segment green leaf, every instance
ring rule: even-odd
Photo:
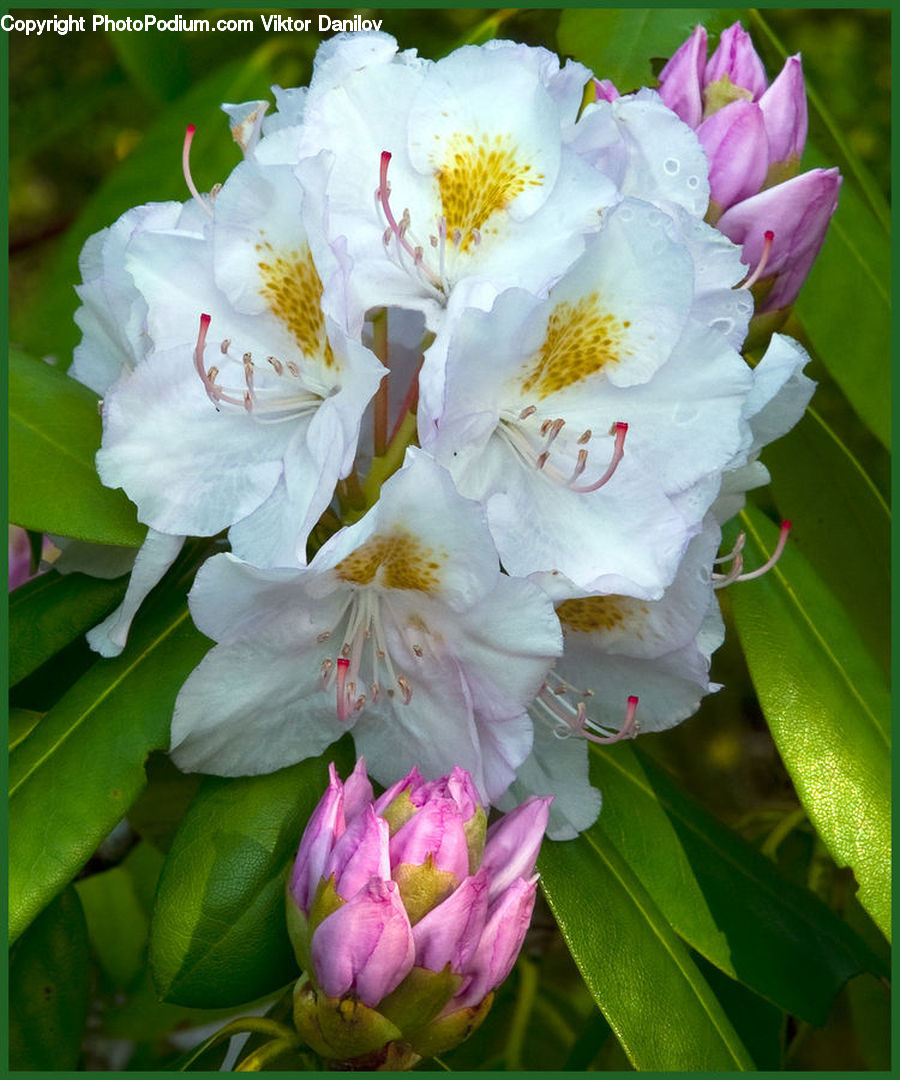
[[[887,672],[890,659],[890,595],[886,585],[890,578],[891,513],[877,489],[844,444],[811,408],[789,434],[766,448],[763,458],[772,475],[769,490],[782,516],[792,521],[791,544],[800,550],[850,616],[868,648]]]
[[[43,713],[23,708],[10,708],[8,720],[8,740],[10,752],[27,737],[42,718]]]
[[[84,865],[98,845],[126,813],[145,784],[144,761],[151,750],[167,747],[172,706],[180,685],[208,648],[209,642],[193,628],[182,596],[166,596],[135,622],[128,648],[119,659],[96,662],[50,711],[10,757],[10,830],[9,847],[10,933],[12,941]]]
[[[635,1067],[646,1070],[752,1070],[752,1060],[682,942],[631,869],[600,829],[594,827],[573,841],[544,843],[539,861],[542,887],[571,951],[594,998]]]
[[[815,1024],[825,1023],[833,998],[848,979],[865,970],[883,970],[875,955],[813,893],[789,883],[765,856],[691,801],[659,767],[624,744],[608,748],[592,747],[591,780],[604,793],[604,807],[593,830],[602,833],[617,849],[672,927],[695,949],[733,979],[737,979],[786,1010]]]
[[[624,93],[657,83],[651,71],[651,58],[668,58],[689,35],[697,24],[702,23],[712,35],[741,18],[741,10],[640,8],[616,8],[612,9],[574,8],[562,12],[558,33],[559,49],[589,67],[599,79],[609,79]]]
[[[9,681],[12,686],[33,672],[54,655],[95,625],[122,600],[127,586],[127,578],[110,581],[89,577],[80,573],[64,575],[52,571],[41,575],[13,592],[9,599],[9,642],[10,658]]]
[[[49,532],[102,543],[137,547],[143,540],[146,529],[136,521],[135,508],[121,491],[105,488],[99,480],[93,458],[100,444],[101,426],[95,394],[50,365],[17,351],[10,351],[9,410],[10,468],[9,515],[12,522],[39,532]]]
[[[299,974],[287,934],[284,911],[285,875],[298,846],[307,819],[326,789],[328,761],[334,760],[345,776],[353,765],[349,748],[334,746],[319,758],[307,760],[269,775],[234,779],[206,778],[186,815],[165,862],[151,924],[150,963],[159,994],[166,1001],[192,1006],[219,1007],[239,1005],[283,986]]]
[[[855,412],[887,449],[891,446],[890,281],[890,240],[855,187],[845,180],[825,242],[793,308],[814,351],[846,395]],[[809,149],[804,162],[810,166],[831,164]]]
[[[72,318],[79,302],[73,288],[81,279],[78,267],[78,255],[89,236],[114,223],[120,215],[135,205],[170,199],[185,201],[188,197],[182,172],[181,151],[186,127],[190,122],[198,126],[191,153],[194,177],[201,192],[208,190],[217,182],[223,182],[241,156],[230,135],[226,118],[220,109],[220,103],[270,97],[269,52],[265,46],[249,56],[226,64],[212,73],[166,109],[157,122],[145,133],[138,146],[96,191],[62,241],[52,267],[36,288],[37,310],[18,313],[13,328],[17,339],[26,343],[31,351],[40,355],[51,353],[67,360],[81,335]]]
[[[90,941],[101,968],[117,991],[129,990],[144,969],[149,919],[156,884],[163,861],[162,855],[147,843],[140,843],[131,849],[120,865],[77,881],[75,887],[84,909]]]
[[[789,545],[777,566],[761,579],[731,588],[730,596],[736,624],[759,699],[776,744],[803,806],[838,866],[851,866],[860,886],[859,900],[885,935],[890,936],[891,851],[889,696],[882,671],[866,650],[845,612],[797,549]],[[744,560],[748,566],[763,562],[774,547],[774,526],[752,507],[742,514],[742,526],[748,534]]]
[[[87,927],[78,897],[71,887],[55,900],[33,924],[11,951],[9,985],[9,1065],[12,1070],[73,1070],[78,1066],[82,1039],[88,1012],[91,974]]]

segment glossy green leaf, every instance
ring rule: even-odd
[[[172,199],[183,201],[189,198],[182,173],[181,154],[186,125],[193,122],[198,130],[192,146],[192,169],[197,186],[204,191],[223,181],[240,159],[240,152],[230,136],[226,116],[220,111],[221,102],[239,102],[257,97],[270,98],[271,80],[267,70],[267,53],[264,49],[219,68],[168,107],[125,160],[96,191],[62,241],[56,259],[37,290],[39,310],[20,312],[13,323],[14,333],[33,353],[57,355],[65,367],[81,334],[72,318],[79,302],[73,287],[81,280],[77,259],[88,236],[114,223],[121,214],[137,204]]]
[[[644,887],[603,832],[595,827],[573,841],[544,843],[539,861],[542,886],[567,943],[594,998],[635,1067],[644,1070],[752,1070],[752,1060],[684,945]]]
[[[32,925],[11,951],[9,985],[9,1067],[14,1070],[74,1070],[78,1065],[88,1009],[91,978],[90,955],[85,919],[76,892],[70,888],[55,900]]]
[[[604,793],[604,807],[593,831],[603,833],[623,857],[673,928],[695,949],[724,972],[794,1014],[816,1024],[825,1023],[834,996],[849,978],[865,970],[882,970],[876,956],[812,893],[789,883],[766,857],[690,800],[654,761],[624,745],[606,748],[592,747],[591,780]]]
[[[590,68],[598,78],[609,79],[624,93],[646,86],[656,85],[651,68],[651,58],[668,58],[689,35],[697,24],[701,23],[714,35],[741,17],[741,10],[666,8],[613,8],[603,9],[584,7],[565,10],[561,17],[557,36],[560,51],[572,56]]]
[[[125,653],[115,660],[97,662],[60,700],[10,756],[10,830],[9,847],[10,935],[13,940],[89,859],[99,843],[121,819],[145,784],[144,761],[151,750],[168,746],[170,714],[179,687],[210,645],[193,627],[183,598],[169,596],[138,618]]]
[[[782,516],[792,521],[791,545],[801,551],[850,616],[868,648],[886,671],[890,663],[890,549],[891,515],[878,490],[846,447],[812,408],[789,434],[766,448],[762,457],[773,477],[766,493],[772,496]]]
[[[80,573],[64,575],[51,571],[34,579],[9,595],[9,648],[10,658],[9,679],[11,686],[16,684],[97,623],[122,600],[128,581],[124,577],[113,581],[92,578]]]
[[[238,1005],[280,988],[298,974],[286,929],[284,910],[285,876],[308,818],[327,787],[327,762],[335,760],[342,775],[347,775],[353,763],[347,747],[331,747],[324,755],[264,776],[231,779],[207,778],[190,807],[169,852],[161,878],[151,925],[150,964],[161,999],[183,1005],[211,1007]]]
[[[866,650],[852,622],[798,550],[789,545],[779,564],[762,579],[732,587],[730,595],[736,624],[758,696],[776,744],[803,806],[838,866],[851,866],[859,884],[859,900],[883,932],[890,937],[891,848],[889,695],[881,669]],[[747,534],[745,565],[763,562],[774,547],[775,527],[752,507],[743,513],[741,523]]]
[[[8,717],[8,747],[10,752],[23,741],[40,721],[43,714],[33,710],[21,708],[11,708]]]
[[[95,395],[57,369],[15,350],[10,352],[9,393],[10,486],[9,491],[9,514],[11,522],[39,532],[48,532],[104,543],[135,547],[142,542],[146,529],[136,521],[135,508],[121,491],[102,487],[93,460],[100,443],[101,424]]]
[[[855,412],[886,448],[891,449],[890,281],[890,239],[854,186],[845,180],[840,193],[838,209],[832,219],[826,240],[793,308],[815,352],[846,395]],[[811,167],[831,164],[809,149],[803,163]]]

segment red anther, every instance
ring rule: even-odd
[[[605,473],[594,483],[586,485],[569,484],[571,490],[580,493],[588,493],[597,490],[604,485],[611,479],[624,455],[624,444],[629,425],[624,422],[617,422],[615,426],[616,430],[614,449],[610,463]]]

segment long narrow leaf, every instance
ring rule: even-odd
[[[593,996],[635,1067],[647,1070],[752,1070],[753,1062],[683,944],[653,900],[601,830],[594,828],[573,841],[544,844],[539,862],[542,885],[561,930]]]
[[[890,936],[891,847],[889,698],[882,671],[867,652],[847,615],[797,550],[789,547],[778,566],[762,579],[732,589],[734,618],[757,692],[774,739],[805,809],[838,865],[850,865],[859,884],[859,899],[881,930]],[[773,528],[758,510],[748,509],[741,517],[748,536],[747,561],[764,560],[773,547]]]
[[[172,706],[180,684],[210,645],[192,626],[183,598],[175,597],[159,610],[144,617],[134,631],[128,649],[118,660],[97,662],[26,737],[10,756],[10,831],[9,846],[10,936],[13,941],[89,859],[99,843],[117,824],[145,785],[144,761],[151,750],[167,747]]]

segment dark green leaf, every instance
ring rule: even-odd
[[[81,1044],[88,1012],[91,973],[87,928],[78,897],[71,887],[55,900],[30,927],[28,933],[12,948],[10,964],[9,1066],[14,1070],[75,1070],[79,1061]]]
[[[120,31],[112,30],[106,34],[122,66],[135,86],[152,101],[160,102],[171,101],[186,90],[190,82],[189,55],[189,39],[180,34],[152,32],[137,33],[126,30]]]
[[[9,597],[9,639],[10,661],[9,677],[11,686],[29,675],[63,648],[95,625],[122,600],[128,582],[124,578],[111,581],[94,578],[78,573],[64,576],[51,570],[14,591]]]
[[[75,885],[84,910],[92,946],[101,968],[115,989],[123,990],[136,978],[142,968],[148,925],[148,916],[136,894],[131,876],[121,865],[85,878]]]
[[[166,596],[136,622],[128,648],[119,659],[98,662],[71,688],[10,757],[10,935],[13,940],[92,855],[97,846],[125,814],[145,783],[144,762],[150,750],[167,747],[172,706],[180,685],[208,648],[209,642],[193,628],[182,596]]]
[[[200,774],[182,774],[166,754],[156,752],[151,754],[146,764],[147,785],[130,809],[128,819],[133,828],[156,849],[163,852],[168,851],[181,820],[203,779]]]
[[[286,929],[284,910],[285,876],[307,820],[327,786],[327,762],[334,759],[345,776],[352,762],[348,748],[332,747],[323,755],[265,776],[232,779],[206,778],[175,837],[162,874],[151,926],[150,964],[162,1000],[183,1004],[210,1007],[238,1005],[282,987],[298,974]]]
[[[732,588],[730,596],[736,624],[762,708],[779,751],[807,813],[838,866],[850,865],[860,886],[859,900],[886,936],[890,935],[891,855],[889,697],[882,671],[866,650],[852,622],[800,553],[789,545],[779,564],[761,579]],[[773,548],[775,528],[752,507],[742,514],[742,526],[747,531],[746,564],[762,563]]]
[[[881,965],[865,944],[812,893],[789,883],[766,857],[691,801],[659,767],[624,744],[608,748],[592,747],[592,782],[604,792],[604,806],[595,828],[612,842],[673,927],[694,948],[732,978],[737,979],[785,1009],[815,1024],[825,1023],[833,998],[847,980],[863,970],[881,970]]]
[[[741,18],[741,10],[640,8],[622,8],[600,9],[584,7],[565,10],[561,16],[558,33],[559,49],[589,67],[598,78],[611,80],[624,93],[655,84],[651,68],[651,59],[658,57],[670,57],[698,23],[702,23],[712,35]]]
[[[773,475],[769,489],[782,516],[792,521],[791,544],[801,551],[852,619],[867,647],[887,671],[890,657],[890,595],[886,585],[890,578],[890,511],[874,485],[854,457],[814,410],[810,410],[789,434],[766,448],[763,459]]]
[[[101,543],[136,546],[142,542],[146,529],[137,522],[135,509],[122,492],[108,489],[101,484],[94,465],[94,456],[100,444],[101,423],[95,395],[54,367],[11,350],[9,379],[10,413],[9,419],[10,465],[9,514],[11,521],[27,528]]]
[[[186,127],[191,122],[198,127],[192,149],[193,173],[199,189],[205,191],[226,178],[241,156],[231,137],[220,103],[271,97],[265,48],[216,70],[167,109],[117,170],[99,187],[61,243],[56,260],[36,290],[39,312],[24,311],[15,322],[15,335],[37,354],[54,353],[66,364],[81,334],[72,319],[79,302],[73,288],[81,279],[78,267],[78,256],[88,236],[112,224],[127,209],[146,202],[188,198],[181,167],[181,151]]]
[[[654,1070],[740,1070],[753,1068],[753,1062],[686,948],[645,889],[600,829],[596,826],[573,841],[544,843],[539,862],[542,886],[571,951],[594,998],[636,1068]]]

